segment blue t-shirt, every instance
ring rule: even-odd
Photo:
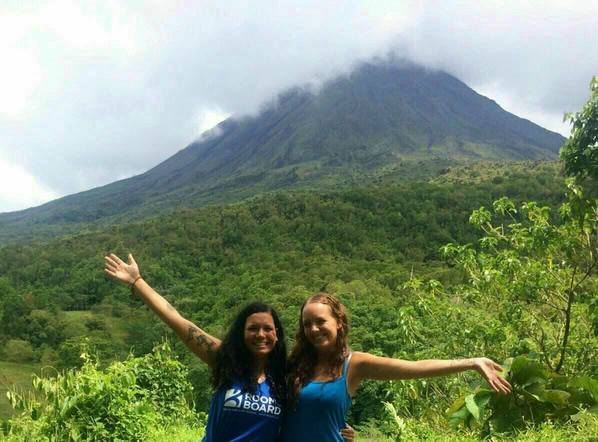
[[[282,407],[272,395],[270,382],[268,380],[257,385],[255,394],[243,391],[241,382],[236,382],[229,388],[220,387],[214,394],[212,398],[205,436],[202,442],[261,442],[276,441],[279,435],[282,422]]]
[[[340,434],[340,430],[345,427],[345,417],[352,403],[347,386],[347,374],[351,353],[343,363],[342,376],[332,381],[326,382],[312,381],[304,385],[299,392],[298,400],[295,406],[291,405],[287,411],[282,436],[283,442],[305,442],[309,441],[326,442],[345,442]]]

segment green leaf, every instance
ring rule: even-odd
[[[519,390],[526,399],[541,402],[545,402],[545,401],[540,395],[532,393],[524,388]]]
[[[574,377],[569,380],[569,385],[579,388],[583,389],[589,392],[594,400],[594,401],[598,402],[598,380],[591,378],[587,376],[580,376],[578,377]]]
[[[488,405],[489,401],[497,394],[493,391],[484,389],[482,390],[477,392],[475,396],[475,401],[480,411],[480,414],[482,414],[485,408]]]
[[[478,420],[480,419],[480,411],[478,406],[476,403],[475,398],[473,394],[472,394],[465,396],[465,404],[467,409],[477,421]]]
[[[530,359],[524,356],[518,356],[513,361],[511,368],[511,381],[516,384],[523,385],[540,382],[540,380],[545,380],[548,378],[546,370],[541,363]]]
[[[512,432],[514,429],[522,427],[524,425],[524,421],[520,410],[516,408],[509,408],[507,409],[496,410],[499,412],[490,420],[490,425],[493,432],[497,432],[502,433]]]
[[[511,357],[504,360],[502,364],[503,369],[503,373],[510,373],[514,358]]]
[[[463,397],[459,397],[457,400],[456,399],[446,412],[450,415],[455,413],[463,407],[465,403],[465,396],[461,396]]]
[[[559,390],[552,390],[547,389],[543,393],[541,397],[546,401],[551,403],[558,408],[563,408],[569,405],[569,399],[571,394],[565,391]]]
[[[453,427],[455,427],[461,424],[467,425],[466,424],[468,419],[471,415],[471,414],[467,408],[468,407],[462,407],[461,409],[449,416],[449,425]]]

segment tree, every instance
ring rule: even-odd
[[[598,179],[598,76],[594,76],[591,82],[590,87],[591,95],[588,101],[578,113],[566,113],[564,119],[569,121],[572,125],[571,135],[562,148],[560,154],[561,159],[563,160],[566,174],[582,180],[587,177]]]
[[[592,298],[592,275],[598,265],[598,213],[595,201],[585,199],[580,188],[569,182],[569,201],[561,206],[556,222],[548,207],[542,207],[534,202],[525,203],[518,209],[510,199],[502,198],[494,202],[493,213],[483,207],[473,212],[469,221],[484,232],[484,236],[480,240],[480,251],[469,245],[462,246],[451,244],[443,247],[444,254],[454,259],[468,274],[470,283],[466,289],[476,298],[488,304],[494,303],[508,324],[518,323],[518,330],[534,339],[544,361],[552,370],[559,372],[563,369],[571,344],[570,338],[573,322],[578,326],[577,346],[580,352],[587,351],[593,340],[587,315],[588,305]]]

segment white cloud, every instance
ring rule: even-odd
[[[144,11],[135,11],[127,9],[126,3],[117,1],[89,2],[66,0],[54,0],[44,4],[32,15],[39,32],[55,34],[67,47],[85,51],[102,50],[113,52],[109,55],[113,57],[116,50],[130,55],[148,44],[148,31],[146,23],[138,18],[137,14]]]
[[[198,120],[198,131],[200,135],[209,130],[213,128],[218,124],[228,118],[231,115],[220,110],[206,110],[201,112]]]
[[[598,48],[587,35],[593,35],[598,24],[598,1],[577,2],[547,1],[488,1],[478,2],[462,0],[426,2],[427,7],[419,9],[408,29],[401,33],[398,43],[399,50],[416,62],[446,70],[477,90],[497,94],[489,96],[501,104],[500,95],[507,109],[540,123],[548,121],[551,129],[562,128],[561,133],[567,134],[569,129],[561,124],[562,114],[579,108],[588,98],[588,85],[598,66]]]
[[[0,71],[0,114],[8,117],[15,118],[21,116],[32,104],[31,102],[34,94],[41,81],[41,73],[39,65],[36,60],[29,51],[21,49],[0,47],[0,59],[4,63]]]
[[[37,15],[39,23],[44,28],[53,32],[59,36],[68,46],[81,49],[89,49],[105,47],[111,43],[111,32],[100,23],[100,17],[94,16],[84,13],[81,9],[82,4],[66,0],[59,0],[47,4],[39,11]],[[99,11],[89,11],[97,13]]]
[[[331,0],[287,0],[260,6],[246,0],[215,2],[172,0],[107,0],[100,2],[54,0],[35,2],[3,2],[0,7],[0,157],[8,159],[60,195],[74,193],[147,170],[183,148],[222,116],[254,112],[284,88],[305,83],[319,84],[332,76],[348,71],[357,61],[387,54],[391,49],[427,66],[444,69],[514,113],[567,135],[568,127],[562,123],[562,112],[577,110],[588,97],[588,82],[598,66],[598,46],[586,36],[595,34],[598,1],[572,2],[548,1],[383,0],[338,2]],[[31,203],[24,197],[22,208]]]
[[[569,136],[571,127],[569,122],[563,121],[564,112],[557,111],[535,106],[531,106],[527,103],[523,102],[517,97],[507,93],[495,84],[487,84],[475,88],[477,92],[497,102],[505,110],[518,116],[529,120],[547,129],[561,134],[566,137]]]
[[[0,158],[0,213],[16,210],[41,204],[47,201],[57,198],[56,193],[40,184],[34,177],[21,167]]]

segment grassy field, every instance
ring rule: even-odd
[[[6,393],[9,388],[28,389],[31,385],[31,375],[39,372],[39,364],[17,363],[0,361],[0,418],[5,419],[13,415],[13,410],[6,396]]]
[[[125,319],[113,316],[112,311],[105,310],[107,311],[67,311],[63,312],[66,325],[67,328],[73,328],[73,324],[77,324],[83,329],[76,335],[85,335],[90,332],[89,325],[91,321],[95,321],[96,324],[113,340],[123,341],[126,337],[125,324]]]
[[[355,442],[393,442],[397,440],[404,442],[476,442],[484,440],[476,430],[453,429],[430,426],[428,422],[419,421],[415,419],[404,419],[405,426],[402,434],[394,437],[386,437],[378,434],[377,428],[363,428],[357,431],[355,437]],[[560,426],[554,426],[548,423],[513,434],[494,435],[491,440],[495,442],[508,442],[512,441],[523,442],[561,442],[565,441],[578,442],[598,442],[598,417],[586,412],[577,423]],[[204,429],[183,424],[176,424],[152,432],[147,442],[195,441],[200,440],[204,433]]]
[[[104,336],[111,342],[122,343],[126,337],[125,324],[125,319],[112,316],[108,311],[70,311],[63,314],[64,330],[67,337],[99,335]],[[38,363],[14,363],[0,360],[0,419],[5,419],[15,414],[6,396],[6,392],[10,389],[29,389],[31,385],[31,374],[39,374],[42,365]],[[88,325],[93,322],[96,326],[96,330],[91,330]]]
[[[122,342],[126,335],[124,319],[111,316],[110,312],[74,311],[64,312],[64,330],[67,337],[86,336],[97,334],[104,336],[112,342]],[[5,419],[13,415],[13,410],[6,396],[6,392],[10,389],[16,388],[20,390],[31,388],[31,375],[35,373],[38,374],[42,365],[41,363],[21,363],[9,362],[0,360],[0,419]],[[90,330],[87,325],[94,322],[99,330]]]

